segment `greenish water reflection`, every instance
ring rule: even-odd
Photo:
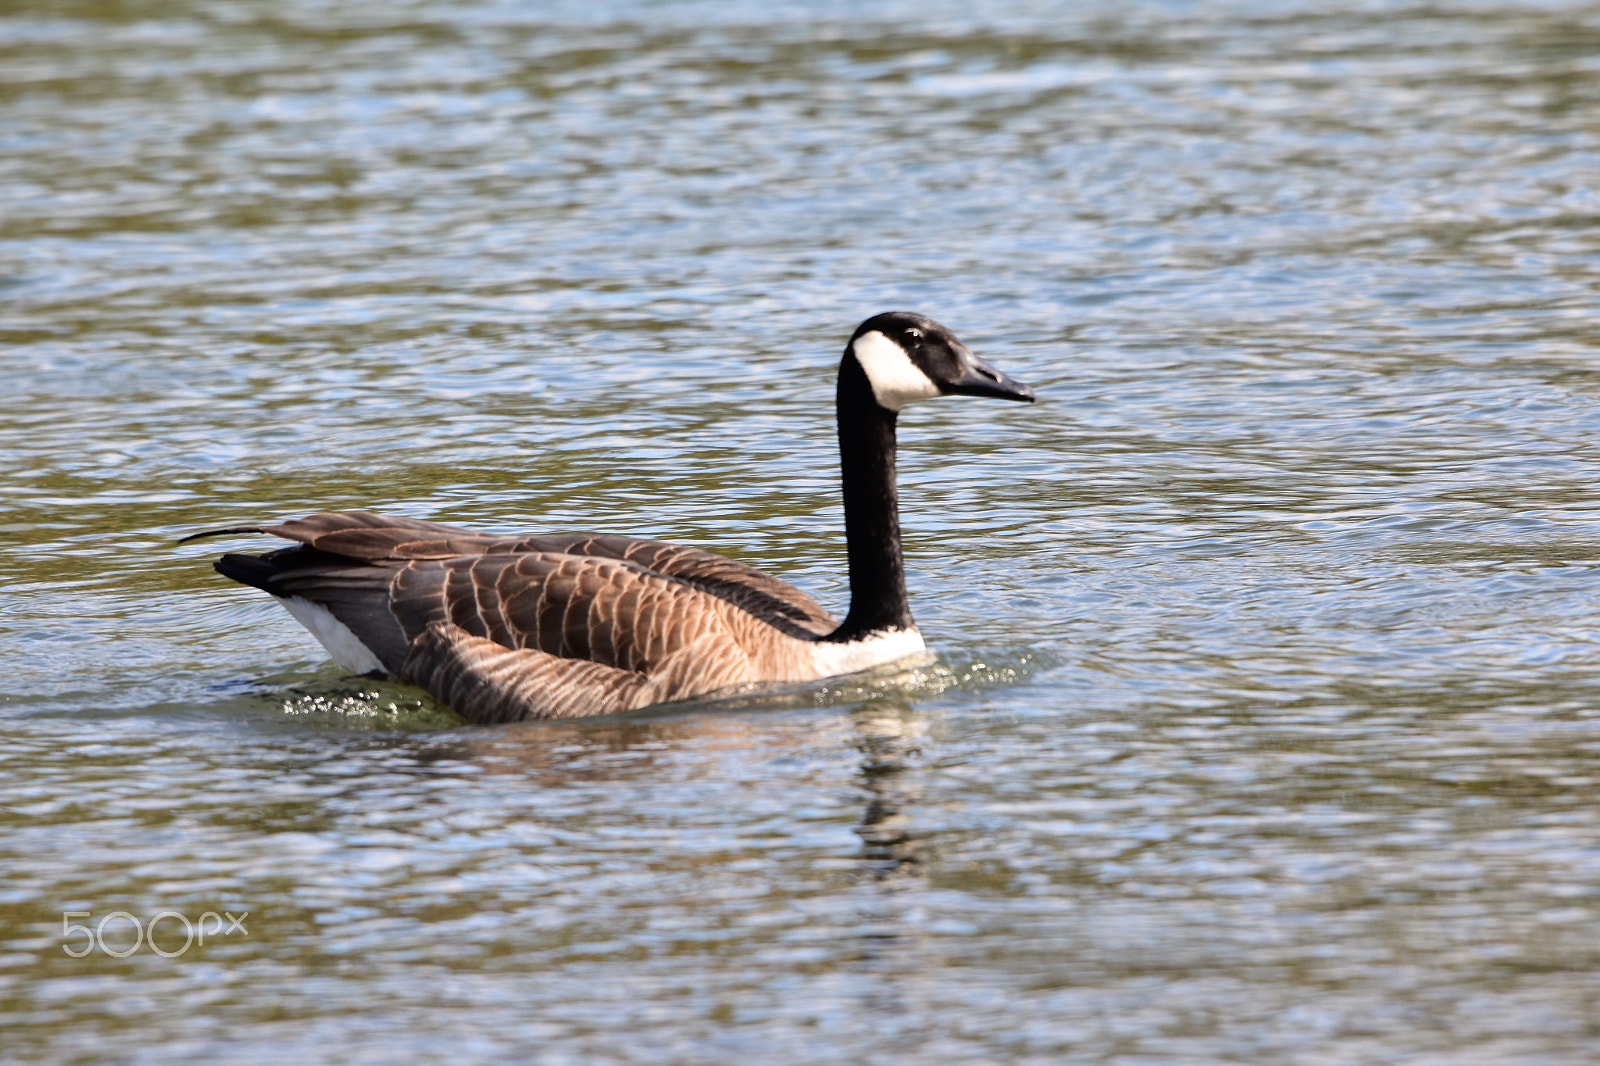
[[[1588,1062],[1600,1056],[1600,692],[1597,299],[1600,9],[1589,3],[1414,6],[911,4],[112,3],[23,0],[0,13],[0,1004],[7,1062],[1019,1062]],[[786,575],[833,606],[845,599],[831,419],[832,367],[853,323],[891,306],[927,311],[1041,393],[1029,411],[932,404],[903,418],[901,472],[914,610],[940,661],[914,672],[607,720],[472,730],[410,690],[343,677],[280,610],[217,578],[182,533],[326,509],[365,507],[505,530],[618,530],[698,543]],[[175,956],[64,953],[63,912],[247,913],[248,936],[218,935]]]

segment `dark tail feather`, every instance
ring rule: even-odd
[[[273,580],[281,571],[264,557],[232,553],[228,553],[213,562],[216,572],[237,582],[257,588],[275,595],[285,595],[273,587]]]
[[[226,553],[213,563],[215,570],[225,577],[281,598],[300,597],[326,608],[378,657],[388,671],[394,674],[403,663],[409,643],[400,624],[389,609],[389,586],[394,570],[297,545],[258,555]]]

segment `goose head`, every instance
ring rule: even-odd
[[[1030,402],[1035,398],[1030,387],[1004,374],[977,357],[944,326],[930,318],[910,312],[884,312],[867,319],[856,329],[847,348],[847,357],[853,358],[864,372],[878,406],[896,413],[909,403],[944,395],[971,395]]]

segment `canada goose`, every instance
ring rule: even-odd
[[[925,646],[909,611],[899,530],[895,462],[897,414],[907,403],[954,393],[1032,402],[1032,390],[979,360],[945,327],[922,315],[892,311],[869,318],[854,331],[840,361],[836,398],[851,601],[842,625],[801,590],[741,563],[694,548],[618,535],[494,536],[430,522],[360,512],[324,513],[275,525],[214,530],[184,538],[262,532],[298,543],[263,555],[225,554],[213,564],[218,573],[273,594],[342,666],[359,673],[379,671],[417,685],[475,723],[613,713],[757,683],[799,682],[846,674],[922,653]]]

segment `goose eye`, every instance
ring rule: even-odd
[[[923,335],[919,329],[912,327],[905,330],[905,335],[908,339],[915,340],[920,340]]]

